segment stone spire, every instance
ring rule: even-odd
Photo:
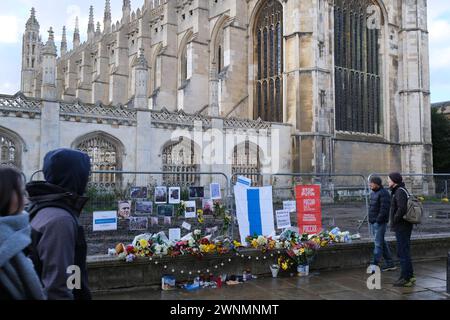
[[[136,59],[133,65],[135,75],[134,76],[135,83],[134,84],[135,91],[134,98],[134,107],[138,109],[148,109],[148,95],[147,97],[148,91],[148,63],[145,57],[143,48],[141,48],[139,56]]]
[[[50,27],[49,31],[48,29],[49,36],[47,41],[44,47],[43,48],[42,54],[44,55],[49,54],[56,55],[57,51],[57,49],[54,40],[54,32],[52,27]]]
[[[106,33],[110,33],[111,31],[112,20],[111,7],[110,0],[106,0],[105,4],[104,21],[104,32]]]
[[[26,96],[35,97],[36,92],[33,86],[36,75],[39,71],[40,67],[41,49],[42,46],[40,36],[40,26],[36,18],[36,11],[32,7],[30,16],[26,23],[25,30],[23,37],[22,58],[21,83],[21,90]]]
[[[144,55],[145,50],[142,48],[140,48],[140,52],[138,57],[136,59],[133,65],[135,67],[139,67],[142,69],[148,69],[148,63],[145,57],[145,53]]]
[[[75,28],[73,38],[73,47],[76,48],[80,45],[80,36],[79,23],[79,19],[80,18],[76,17],[75,24]]]
[[[122,10],[123,14],[122,21],[124,23],[126,23],[130,21],[131,9],[131,0],[123,0],[123,6]]]
[[[43,48],[42,53],[42,83],[41,96],[43,99],[47,99],[52,100],[56,99],[56,65],[57,49],[54,40],[54,32],[51,26],[48,32],[49,36],[47,42]]]
[[[94,15],[94,8],[91,4],[89,11],[89,15],[88,32],[88,40],[92,40],[94,38],[95,34],[95,30]]]
[[[101,33],[101,26],[100,22],[97,22],[96,32],[95,33],[96,35],[100,35]]]
[[[34,6],[31,10],[30,16],[26,24],[26,29],[27,31],[34,30],[39,30],[40,26],[36,18],[36,12]]]
[[[66,28],[67,27],[63,26],[62,36],[61,45],[60,52],[61,50],[61,56],[65,55],[67,52],[67,41]]]

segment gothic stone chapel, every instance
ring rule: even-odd
[[[432,168],[427,10],[426,0],[146,0],[134,11],[130,0],[122,0],[122,16],[113,23],[110,0],[106,0],[103,23],[94,21],[94,8],[90,7],[90,16],[87,35],[81,38],[77,19],[73,40],[68,42],[66,28],[62,26],[62,42],[55,45],[53,29],[49,30],[48,40],[43,43],[37,13],[32,9],[23,38],[22,73],[21,91],[13,96],[0,96],[0,130],[1,162],[18,166],[28,175],[40,168],[45,152],[58,147],[73,147],[90,153],[94,170],[163,171],[185,172],[188,180],[194,184],[198,178],[194,173],[202,171],[246,172],[250,175],[257,172],[354,173],[383,172],[398,170],[405,172],[430,173]],[[223,165],[211,165],[204,159],[215,155],[201,151],[214,137],[205,133],[213,128],[222,131]],[[98,183],[114,183],[115,176],[97,175]],[[192,138],[195,131],[205,134],[200,142]]]

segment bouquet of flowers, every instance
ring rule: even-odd
[[[278,265],[279,266],[281,270],[286,271],[290,269],[294,266],[294,262],[289,258],[284,256],[280,256],[277,261]]]
[[[297,264],[298,265],[309,265],[317,253],[317,250],[321,247],[314,241],[306,241],[308,242],[303,242],[295,245],[290,248],[287,252],[288,256],[294,260]]]
[[[271,237],[257,236],[249,236],[246,238],[246,242],[251,245],[249,246],[255,249],[261,249],[263,253],[273,250],[282,248],[282,244],[275,240]]]

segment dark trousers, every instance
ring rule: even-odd
[[[410,280],[413,276],[414,272],[411,259],[411,253],[410,249],[411,237],[413,225],[409,224],[402,224],[395,227],[395,231],[397,243],[397,249],[398,257],[400,261],[401,271],[401,278],[406,280]]]
[[[372,233],[374,237],[374,257],[372,263],[374,265],[380,266],[381,259],[384,258],[386,267],[393,267],[394,265],[391,252],[389,245],[385,239],[385,235],[387,227],[387,224],[380,224],[376,223],[371,225]]]

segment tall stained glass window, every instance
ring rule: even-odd
[[[382,12],[373,0],[334,0],[335,54],[335,97],[336,119],[336,130],[345,132],[375,134],[381,134],[382,103],[381,98],[381,78],[379,41],[381,30],[370,23],[374,17],[372,13],[377,14]],[[376,6],[374,10],[370,10],[370,6]],[[382,25],[382,21],[379,21],[378,25]],[[378,18],[382,20],[381,13]]]
[[[265,121],[283,122],[283,99],[282,95],[283,55],[283,8],[280,2],[276,0],[266,0],[260,9],[257,16],[254,39],[255,39],[255,56],[257,68],[255,83],[255,118],[260,118]]]

